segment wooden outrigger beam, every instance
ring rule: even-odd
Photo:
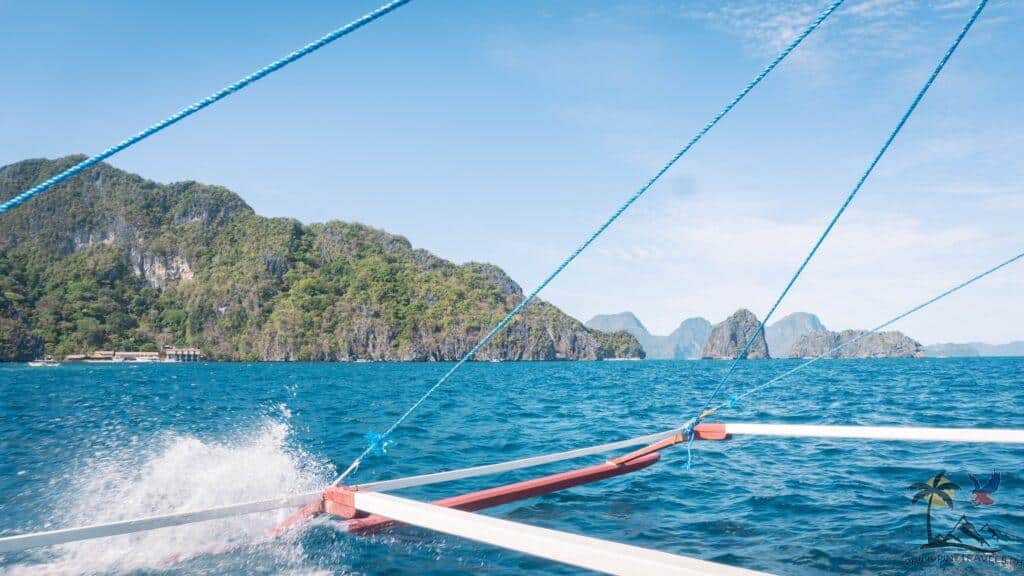
[[[128,534],[225,518],[306,505],[321,501],[322,495],[320,491],[307,493],[185,512],[180,512],[93,525],[14,535],[0,538],[0,553],[10,552],[39,547],[56,545],[85,540]]]
[[[673,576],[767,576],[765,573],[615,542],[517,523],[506,520],[410,500],[383,493],[354,492],[354,503],[358,509],[407,524],[508,549],[533,556],[603,573],[630,576],[668,575]]]
[[[470,512],[521,500],[637,471],[652,465],[660,459],[660,453],[652,451],[620,464],[609,462],[439,500],[429,504],[347,486],[328,487],[321,502],[307,506],[275,530],[277,534],[313,516],[327,513],[347,520],[345,527],[350,533],[368,533],[385,529],[396,524],[408,524],[497,546],[557,562],[610,574],[637,576],[655,574],[688,576],[705,575],[744,576],[764,576],[764,573],[594,538],[541,528],[476,514]]]
[[[812,425],[736,423],[700,423],[693,428],[694,438],[698,440],[723,440],[735,436],[803,437],[895,441],[935,441],[981,443],[1024,443],[1024,430],[1004,429],[867,426]],[[624,464],[634,459],[666,448],[688,440],[685,432],[679,432],[665,437],[644,447],[608,461],[614,464]]]
[[[919,427],[887,426],[811,425],[736,423],[718,424],[724,436],[760,436],[856,439],[887,441],[914,441],[984,443],[1024,443],[1024,430],[1016,429]],[[698,430],[705,424],[697,425]]]

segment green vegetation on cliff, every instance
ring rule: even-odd
[[[236,360],[453,360],[465,353],[487,330],[523,298],[521,288],[496,266],[474,263],[457,265],[410,246],[407,239],[362,225],[337,221],[306,226],[292,219],[259,217],[237,196],[224,188],[189,182],[161,185],[101,164],[0,217],[0,359],[27,359],[45,352],[56,356],[105,348],[150,350],[162,344],[196,345],[212,358]],[[480,359],[545,360],[643,356],[633,336],[589,329],[551,305],[538,300],[478,355]],[[30,160],[0,168],[0,199],[7,199],[80,160],[72,157],[55,160]]]

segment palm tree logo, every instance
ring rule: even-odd
[[[926,522],[928,544],[935,542],[932,530],[932,508],[954,507],[953,498],[955,491],[960,489],[959,485],[946,478],[944,470],[940,472],[926,482],[918,482],[911,485],[908,489],[917,491],[913,497],[913,503],[923,500],[927,503]]]
[[[954,508],[954,496],[960,486],[947,477],[943,470],[926,482],[916,482],[907,488],[916,491],[912,499],[913,504],[923,500],[927,504],[926,517],[927,542],[921,548],[956,547],[977,552],[990,553],[998,552],[998,548],[990,548],[988,542],[969,520],[966,515],[962,515],[948,532],[938,536],[933,535],[932,522],[932,510],[938,508]],[[980,545],[967,544],[957,535],[958,531],[962,535],[975,541]],[[982,530],[993,531],[986,524]]]

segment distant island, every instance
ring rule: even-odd
[[[829,331],[815,314],[798,311],[770,324],[755,340],[747,354],[749,359],[778,358],[806,358],[819,356],[829,350],[842,346],[833,356],[840,358],[918,358],[928,356],[1011,356],[1024,355],[1024,341],[1003,345],[973,344],[940,344],[926,347],[898,331],[888,331],[869,335],[849,345],[843,345],[861,336],[864,330],[844,330],[837,332]],[[635,336],[651,359],[720,359],[736,357],[757,329],[758,319],[749,310],[741,309],[715,326],[701,317],[685,319],[677,329],[667,336],[652,335],[635,315],[630,312],[594,316],[586,325],[604,331],[625,331]]]
[[[405,238],[356,223],[337,221],[306,225],[292,219],[259,217],[240,197],[225,188],[192,182],[159,184],[101,163],[0,217],[0,361],[25,361],[45,355],[89,359],[101,351],[156,352],[169,345],[195,348],[211,360],[282,361],[439,361],[460,359],[494,324],[524,298],[522,289],[497,266],[480,263],[455,264],[412,246]],[[553,305],[538,300],[476,356],[480,360],[569,360],[643,357],[643,350],[634,335],[588,328]],[[84,159],[75,155],[55,160],[28,160],[0,168],[0,200],[6,200]]]
[[[1015,341],[1004,344],[989,344],[980,342],[958,343],[939,343],[925,347],[925,355],[929,357],[967,357],[988,356],[999,357],[1024,356],[1024,341]]]
[[[711,323],[703,318],[690,318],[683,321],[676,330],[667,336],[651,335],[637,317],[629,311],[616,314],[595,316],[586,323],[586,327],[611,333],[623,331],[635,337],[645,352],[648,359],[689,359],[698,358],[713,327]]]

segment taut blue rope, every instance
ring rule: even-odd
[[[732,374],[738,362],[745,357],[754,341],[763,331],[764,327],[829,234],[902,129],[977,19],[989,0],[981,0],[953,42],[949,47],[934,69],[880,149],[848,195],[776,300],[763,320],[759,322],[757,330],[746,343],[743,349],[732,362],[727,371],[702,407],[702,412],[706,410]]]
[[[150,136],[242,89],[254,82],[360,28],[410,2],[412,0],[394,0],[329,33],[299,49],[180,111],[172,116],[101,152],[91,157],[1,204],[0,209],[1,214],[56,185]]]
[[[905,311],[877,326],[840,345],[828,350],[820,355],[805,362],[733,398],[740,400],[765,388],[850,345],[870,335],[880,331],[900,320],[950,295],[987,276],[1019,260],[1024,258],[1024,251],[980,273],[928,300]],[[721,408],[731,406],[728,402],[716,406],[711,412],[716,412]]]
[[[500,331],[580,254],[649,189],[714,126],[725,116],[775,68],[812,32],[845,0],[835,0],[824,10],[749,83],[720,111],[706,124],[651,178],[635,193],[631,196],[580,245],[562,261],[552,273],[496,325],[468,352],[383,433],[382,439],[388,436],[420,405],[438,388],[442,385],[465,363],[474,357],[477,352],[496,334]],[[364,458],[374,450],[374,446],[368,446],[331,485],[337,485],[356,469]]]

